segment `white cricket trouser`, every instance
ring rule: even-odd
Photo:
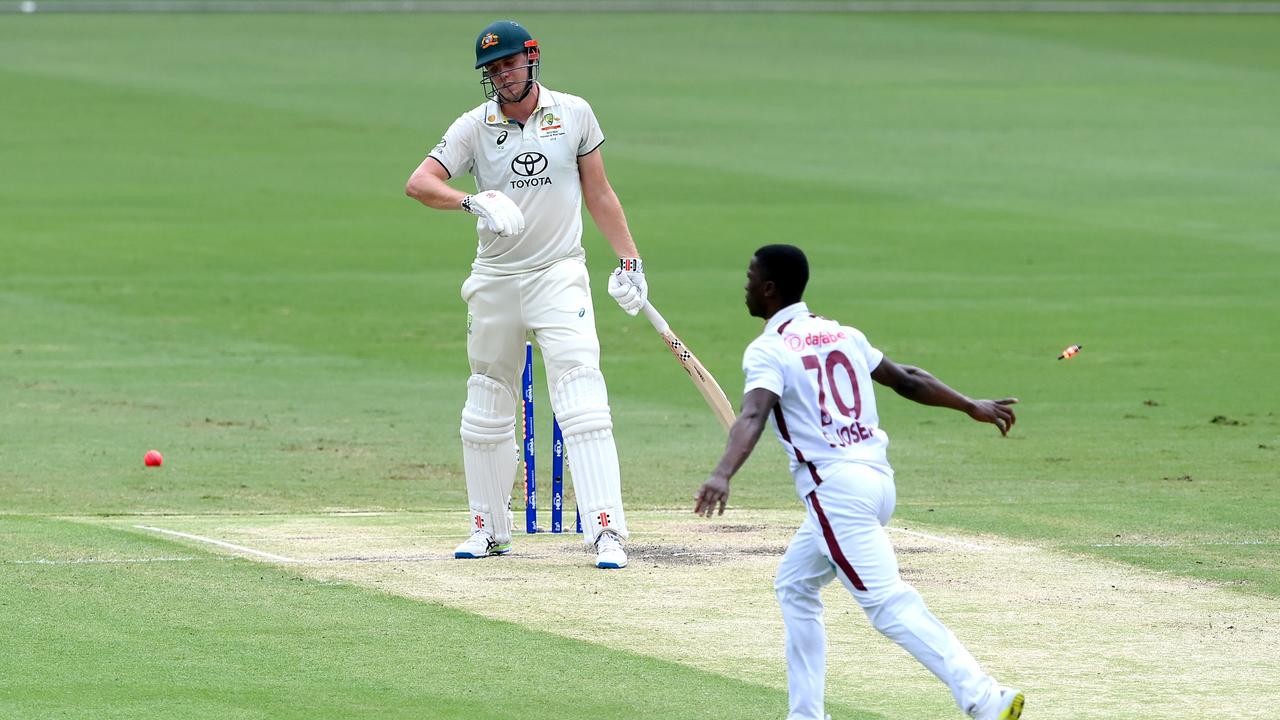
[[[468,355],[472,373],[486,376],[508,387],[516,398],[521,398],[519,377],[523,369],[526,333],[532,330],[545,362],[548,387],[552,387],[569,370],[582,366],[599,369],[599,346],[586,266],[581,260],[571,257],[536,273],[507,276],[496,276],[473,273],[463,284],[461,293],[468,306]]]
[[[603,531],[610,531],[625,539],[628,535],[621,494],[621,478],[605,381],[599,369],[599,347],[586,267],[582,260],[571,257],[538,272],[512,276],[495,276],[473,273],[463,285],[462,295],[468,306],[468,355],[473,375],[484,376],[506,387],[514,398],[520,398],[518,379],[523,368],[526,333],[531,331],[542,352],[551,403],[562,427],[574,492],[582,515],[585,544],[594,543]],[[493,497],[508,497],[516,466],[504,477],[496,462],[486,463],[480,454],[467,469],[469,502],[473,508],[493,508]],[[483,418],[483,407],[477,407],[475,417]],[[464,441],[464,461],[469,449]]]
[[[789,720],[823,720],[826,648],[820,589],[838,577],[881,633],[893,640],[948,685],[960,710],[971,713],[998,688],[954,635],[928,609],[915,589],[901,580],[894,551],[883,525],[888,523],[897,500],[893,477],[868,466],[847,462],[822,471],[823,482],[805,500],[808,516],[795,534],[778,569],[774,587],[784,618],[790,706]]]

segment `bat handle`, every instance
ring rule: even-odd
[[[647,318],[659,333],[664,333],[669,330],[669,326],[667,322],[651,303],[646,301],[643,307],[643,312]]]

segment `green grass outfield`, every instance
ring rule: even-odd
[[[523,14],[565,11],[565,7],[577,5],[587,12],[723,12],[727,13],[918,12],[938,12],[934,2],[924,6],[917,0],[885,0],[876,4],[887,7],[871,8],[872,2],[863,3],[833,0],[525,0],[506,4],[489,2],[489,7],[500,8],[497,12],[519,12]],[[180,12],[183,5],[193,6],[193,12],[227,12],[226,6],[244,5],[243,12],[271,12],[272,5],[290,12],[314,12],[315,0],[31,0],[36,5],[23,7],[21,0],[5,0],[0,6],[0,12],[66,12],[77,6],[97,6],[101,12],[141,12],[137,8],[149,5],[164,6],[163,12]],[[1259,12],[1265,14],[1276,12],[1272,0],[1085,0],[1073,3],[1068,0],[987,0],[984,5],[1020,5],[1011,12],[1045,12],[1049,6],[1059,5],[1057,12],[1130,12],[1118,8],[1144,4],[1164,6],[1152,12],[1201,12],[1214,6],[1233,6],[1212,12]],[[320,4],[342,4],[353,10],[365,4],[371,12],[468,12],[464,4],[456,0],[411,0],[407,3],[385,3],[380,0],[319,0]],[[967,5],[971,8],[958,8],[955,12],[990,12],[978,9],[974,0],[938,0],[936,6]],[[76,12],[90,12],[94,10],[80,9]]]
[[[786,686],[746,681],[744,668],[699,671],[645,652],[495,621],[358,583],[325,584],[308,575],[219,556],[116,524],[85,524],[93,515],[311,515],[332,510],[455,511],[465,507],[457,429],[466,372],[461,284],[475,246],[466,216],[429,212],[402,196],[403,181],[455,116],[482,100],[469,55],[480,15],[41,17],[0,16],[0,512],[0,620],[23,650],[0,658],[0,717],[564,717],[577,697],[600,701],[599,717],[782,717]],[[899,488],[899,522],[947,533],[987,535],[1241,593],[1277,622],[1280,431],[1273,366],[1280,355],[1280,228],[1279,21],[1272,18],[538,14],[527,21],[544,45],[545,83],[590,99],[609,137],[603,152],[647,264],[653,299],[734,398],[741,392],[740,353],[760,327],[741,306],[744,265],[755,246],[780,240],[802,244],[813,262],[810,307],[861,328],[894,359],[924,366],[969,394],[1020,396],[1019,423],[1008,440],[962,417],[881,396]],[[602,290],[611,253],[588,221],[587,243],[629,508],[681,509],[718,455],[724,435],[647,323],[621,314]],[[737,508],[796,508],[782,453],[769,440],[734,483]],[[885,701],[892,712],[946,710],[945,689]],[[847,687],[831,710],[837,719],[886,716]],[[141,455],[152,446],[166,453],[162,470],[143,469]],[[593,667],[628,679],[607,697]],[[544,447],[549,431],[544,381],[538,377]],[[1071,342],[1086,346],[1070,363],[1053,359]],[[1041,708],[1034,717],[1074,717],[1072,708]],[[177,557],[174,561],[42,564]],[[1013,678],[1034,689],[1058,677]],[[1280,682],[1280,667],[1246,669]],[[690,687],[706,704],[681,703]]]

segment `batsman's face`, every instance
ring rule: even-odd
[[[746,295],[745,300],[750,316],[765,318],[765,281],[763,281],[754,256],[747,271],[747,281],[744,288]]]
[[[532,65],[525,52],[520,52],[489,64],[484,67],[484,71],[491,81],[498,94],[498,99],[502,102],[515,102],[522,94],[526,84],[530,79],[530,69]]]

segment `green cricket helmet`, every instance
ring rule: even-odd
[[[507,102],[518,102],[528,95],[538,77],[540,49],[537,42],[524,27],[514,21],[502,20],[491,23],[481,31],[476,40],[476,69],[482,69],[482,84],[487,98]],[[509,81],[495,87],[493,80],[483,68],[487,65],[522,52],[526,55],[527,63],[513,70],[528,69],[528,78]],[[505,94],[499,99],[498,92],[519,84],[525,85],[517,98],[511,99],[509,94]]]

